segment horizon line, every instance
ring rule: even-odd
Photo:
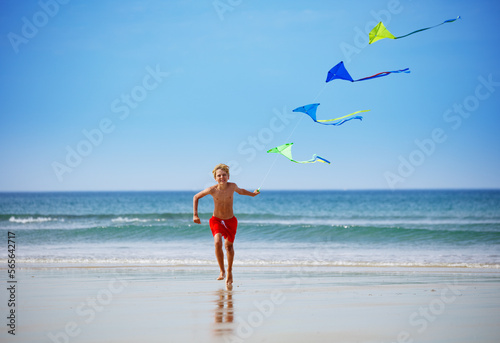
[[[270,189],[264,190],[264,192],[269,191],[275,192],[280,191],[285,191],[301,192],[299,191],[310,192],[316,191],[319,192],[326,191],[345,192],[368,191],[386,191],[390,192],[405,191],[500,191],[500,188],[482,188],[477,188],[405,188],[397,189],[375,188],[353,189]],[[124,193],[155,192],[159,193],[166,192],[195,192],[198,190],[188,189],[178,190],[0,190],[0,194],[15,193]]]

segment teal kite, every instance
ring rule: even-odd
[[[381,72],[374,75],[355,80],[353,79],[347,71],[342,61],[330,69],[327,75],[326,83],[327,83],[335,79],[341,79],[353,82],[355,82],[372,79],[380,77],[386,76],[392,73],[410,73],[409,67],[401,70]]]
[[[329,164],[331,163],[327,160],[315,154],[313,156],[310,160],[304,161],[297,161],[293,159],[292,155],[291,150],[293,143],[288,143],[281,145],[272,149],[268,150],[267,153],[278,153],[284,156],[290,160],[291,161],[297,163],[309,163],[320,162]]]
[[[324,120],[320,120],[316,119],[316,114],[317,108],[321,103],[315,103],[299,107],[293,110],[293,112],[300,112],[304,113],[308,115],[317,123],[325,125],[330,125],[339,126],[346,122],[355,119],[363,120],[363,116],[356,116],[346,119],[345,118],[352,116],[359,113],[371,111],[369,110],[362,110],[337,118]]]
[[[436,27],[444,24],[454,22],[460,18],[460,16],[456,17],[458,18],[447,20],[439,24],[429,27],[417,30],[402,36],[396,37],[390,32],[387,29],[381,21],[370,31],[369,36],[369,44],[385,38],[394,39],[398,39],[406,37],[410,35]]]

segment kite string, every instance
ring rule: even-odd
[[[275,156],[275,158],[271,166],[268,170],[261,183],[257,190],[260,191],[261,188],[267,178],[267,177],[269,174],[275,163],[277,158],[277,156]]]
[[[260,189],[264,183],[273,167],[276,161],[279,156],[277,155],[276,155],[273,161],[273,162],[268,170],[261,183],[258,189],[260,192]],[[293,134],[299,124],[303,118],[303,116],[301,116],[301,117],[297,123],[288,137],[287,136],[286,142],[288,142],[290,138]]]
[[[279,156],[277,155],[276,155],[273,162],[268,170],[261,183],[258,189],[260,192],[260,189],[264,183],[273,167],[276,161]],[[292,136],[300,123],[304,117],[305,116],[301,116],[299,120],[296,124],[292,131],[289,135],[286,140],[287,143],[289,140]],[[315,97],[312,102],[315,102],[317,99],[319,97],[326,87],[326,83],[324,86],[318,93]]]

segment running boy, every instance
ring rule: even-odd
[[[222,280],[225,278],[224,258],[222,247],[223,242],[222,235],[225,239],[225,245],[228,263],[226,285],[231,286],[233,282],[232,272],[232,268],[234,256],[234,250],[233,245],[237,228],[237,220],[233,212],[233,196],[235,192],[241,195],[245,195],[254,197],[259,193],[258,189],[252,192],[240,188],[234,183],[228,182],[229,178],[229,167],[224,164],[218,164],[213,171],[213,176],[217,183],[216,185],[209,187],[195,195],[193,199],[193,219],[194,223],[201,224],[200,218],[198,216],[198,200],[209,194],[212,195],[214,202],[214,208],[213,215],[209,221],[210,228],[214,237],[215,249],[215,253],[220,269],[220,274],[217,280]]]

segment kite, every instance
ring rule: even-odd
[[[354,82],[372,79],[380,77],[386,76],[392,73],[410,73],[409,67],[401,70],[381,72],[374,75],[362,78],[355,80],[354,81],[347,71],[342,61],[336,65],[332,68],[330,70],[327,75],[326,83],[327,83],[335,79],[340,79],[349,81]]]
[[[446,23],[450,23],[460,19],[460,15],[455,19],[447,20],[439,24],[429,27],[417,30],[402,36],[396,37],[390,32],[387,29],[381,21],[370,31],[369,36],[369,44],[385,38],[396,39],[403,38],[413,34],[433,28],[442,25]]]
[[[327,160],[315,154],[313,156],[310,160],[304,161],[297,161],[292,158],[291,150],[293,143],[288,143],[281,145],[272,149],[268,150],[267,153],[278,153],[284,156],[290,160],[291,161],[297,163],[313,163],[318,161],[319,162],[330,164],[331,163]]]
[[[362,120],[362,116],[355,116],[347,119],[343,119],[362,112],[367,112],[370,110],[365,110],[357,111],[353,113],[337,118],[325,120],[316,120],[316,113],[317,107],[321,104],[317,103],[313,104],[305,105],[306,106],[299,107],[293,110],[293,112],[300,112],[304,113],[308,115],[317,123],[325,125],[333,125],[338,126],[350,120],[357,119]],[[326,123],[328,122],[332,122],[337,121],[333,123]]]

